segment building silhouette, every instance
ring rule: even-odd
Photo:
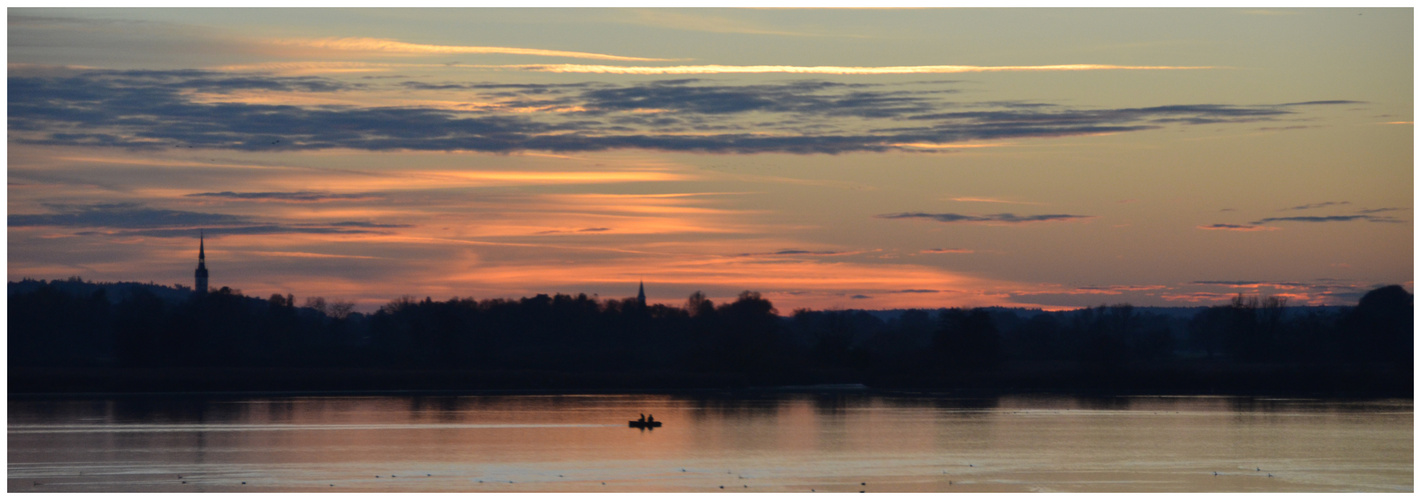
[[[198,265],[195,271],[195,285],[194,289],[197,294],[206,294],[208,290],[208,271],[205,265],[205,248],[203,235],[200,230],[200,236],[199,259]]]
[[[646,297],[644,291],[644,282],[639,281],[639,289],[637,299],[639,306],[644,308],[646,305]]]

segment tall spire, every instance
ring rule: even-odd
[[[639,289],[637,298],[639,305],[644,307],[646,304],[646,297],[644,291],[644,282],[639,281]]]
[[[200,239],[199,262],[195,272],[195,281],[194,292],[198,294],[205,294],[208,289],[208,271],[205,265],[205,236],[202,230],[200,230]]]

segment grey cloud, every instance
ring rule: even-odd
[[[90,205],[50,205],[46,207],[58,213],[38,214],[10,214],[7,223],[12,227],[48,226],[104,229],[115,234],[164,237],[190,237],[198,228],[209,234],[263,234],[286,233],[326,234],[343,233],[375,233],[382,229],[410,227],[406,225],[376,223],[365,221],[343,221],[312,223],[285,223],[259,220],[244,216],[153,208],[136,203],[107,203]],[[92,234],[97,231],[87,231],[82,234]]]
[[[1347,201],[1334,202],[1330,201],[1328,202],[1324,202],[1301,205],[1283,209],[1282,210],[1288,211],[1301,210],[1305,210],[1330,206],[1341,205],[1348,205],[1351,203]]]
[[[563,84],[521,84],[499,83],[450,83],[436,84],[414,81],[400,82],[401,87],[418,90],[510,90],[519,92],[509,95],[559,93],[569,89],[577,89],[598,86],[602,84],[590,82]]]
[[[61,130],[27,142],[50,144],[80,144],[143,148],[168,147],[174,143],[205,147],[244,150],[355,148],[371,150],[400,149],[425,142],[425,149],[458,149],[472,143],[482,144],[485,150],[509,150],[529,135],[556,129],[516,117],[456,117],[444,111],[414,108],[360,108],[329,106],[306,108],[291,106],[230,103],[198,104],[179,92],[184,89],[228,90],[254,88],[281,90],[329,91],[339,86],[330,80],[311,79],[215,77],[203,72],[101,72],[66,78],[10,78],[9,121],[12,130]],[[78,134],[61,131],[74,129],[102,129]]]
[[[1370,209],[1358,210],[1358,214],[1368,214],[1392,211],[1405,210],[1405,208],[1395,207],[1388,207],[1386,208]]]
[[[1214,230],[1236,230],[1245,231],[1267,229],[1261,226],[1253,225],[1227,224],[1228,223],[1217,223],[1206,226],[1199,226],[1199,229]]]
[[[1162,123],[1179,122],[1195,124],[1204,124],[1231,121],[1256,121],[1263,118],[1292,114],[1291,111],[1272,106],[1183,105],[1153,107],[1088,110],[1064,109],[1035,110],[1031,109],[1009,110],[973,111],[927,114],[907,117],[916,120],[937,120],[966,121],[996,126],[1008,125],[1059,126],[1094,125],[1144,122],[1149,123]]]
[[[203,228],[203,232],[208,235],[218,236],[225,235],[255,235],[278,234],[369,234],[375,231],[356,229],[346,229],[338,227],[329,227],[314,225],[296,225],[261,224],[246,226],[223,226],[207,228]],[[170,229],[154,229],[124,230],[116,231],[115,234],[130,236],[141,236],[167,238],[172,237],[191,238],[195,229],[191,228],[172,228]]]
[[[975,253],[974,250],[962,248],[934,248],[930,249],[926,249],[918,252],[924,254],[966,254]]]
[[[1061,214],[1026,215],[1020,216],[1010,213],[979,215],[948,213],[905,212],[904,213],[875,215],[874,218],[891,219],[910,219],[917,218],[934,220],[946,223],[1005,223],[1012,224],[1036,222],[1063,221],[1094,218],[1094,216],[1083,215]]]
[[[1254,224],[1262,224],[1270,222],[1312,222],[1316,223],[1321,222],[1346,222],[1357,221],[1387,223],[1399,223],[1404,221],[1387,216],[1357,215],[1336,215],[1332,216],[1304,216],[1282,217],[1265,218],[1251,223]]]
[[[230,215],[148,208],[134,203],[111,203],[85,206],[72,206],[52,205],[48,207],[63,212],[50,214],[9,214],[8,224],[15,227],[36,226],[100,227],[132,229],[140,228],[221,226],[250,223],[248,218]]]
[[[1077,290],[1094,291],[1142,291],[1157,290],[1165,288],[1163,285],[1093,285],[1077,287]]]
[[[624,87],[589,90],[579,95],[585,107],[598,110],[625,110],[662,109],[685,113],[712,114],[725,114],[755,111],[762,112],[888,117],[915,112],[925,112],[935,108],[934,102],[912,91],[864,91],[836,92],[851,85],[820,81],[804,81],[767,85],[687,85],[695,81],[662,81]]]
[[[189,92],[227,93],[242,90],[340,92],[364,86],[315,77],[285,77],[185,70],[177,71],[92,71],[61,77],[9,76],[9,124],[12,142],[39,144],[104,146],[137,149],[196,147],[249,151],[333,149],[513,152],[525,150],[568,152],[638,149],[690,152],[827,154],[916,150],[905,143],[946,143],[995,138],[1048,137],[1155,129],[1169,126],[1270,120],[1296,113],[1298,106],[1341,102],[1323,101],[1277,105],[1182,105],[1113,109],[1076,109],[1044,103],[1008,102],[959,103],[942,100],[952,89],[912,90],[874,84],[850,84],[810,80],[751,85],[734,85],[694,79],[668,80],[622,85],[589,82],[566,84],[443,83],[402,82],[403,88],[497,95],[509,106],[555,106],[585,111],[559,114],[507,113],[492,109],[468,111],[413,107],[302,106],[194,101]],[[873,128],[889,120],[912,127]],[[755,123],[735,117],[754,115]]]
[[[1320,105],[1330,105],[1353,104],[1365,104],[1365,101],[1341,100],[1317,100],[1313,101],[1297,102],[1281,104],[1278,106],[1297,106]]]

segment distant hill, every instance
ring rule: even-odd
[[[165,302],[174,303],[186,300],[192,295],[192,288],[179,284],[169,286],[154,283],[124,282],[85,282],[77,276],[62,280],[37,280],[26,278],[18,282],[8,282],[8,295],[28,293],[47,285],[75,296],[88,296],[101,289],[105,291],[106,296],[112,304],[120,302],[138,290],[146,290]],[[1167,307],[1146,307],[1136,306],[1132,309],[1138,314],[1154,314],[1176,319],[1190,319],[1209,306]],[[948,308],[872,309],[849,309],[844,311],[852,313],[863,312],[885,322],[896,320],[908,311],[919,310],[928,312],[935,316]],[[1038,308],[993,306],[980,308],[995,315],[1008,314],[1024,319],[1048,312]],[[1286,316],[1304,315],[1310,312],[1330,314],[1342,312],[1352,306],[1288,306]],[[1062,311],[1057,314],[1069,314],[1073,311]]]
[[[193,292],[192,288],[177,284],[170,286],[153,283],[123,282],[86,282],[78,277],[73,277],[63,280],[36,280],[27,278],[17,282],[8,282],[7,296],[29,293],[46,286],[51,286],[55,289],[76,296],[88,296],[100,290],[104,291],[107,298],[111,303],[117,304],[140,290],[147,291],[165,302],[177,303],[189,299]]]
[[[1211,306],[1163,307],[1150,307],[1132,306],[1135,313],[1160,315],[1174,319],[1182,319],[1187,320]],[[922,309],[899,309],[865,310],[850,309],[845,312],[865,312],[885,322],[895,320],[907,311],[918,310],[926,311],[935,315],[949,308],[924,308]],[[994,314],[1009,314],[1025,319],[1048,312],[1038,308],[1021,308],[1013,307],[994,306],[979,308]],[[1304,315],[1310,312],[1329,314],[1339,313],[1352,306],[1288,306],[1286,316]],[[1052,313],[1059,315],[1069,315],[1078,310],[1069,310]]]

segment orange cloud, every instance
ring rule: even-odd
[[[301,189],[315,181],[326,190],[334,192],[369,192],[378,191],[444,189],[466,187],[597,184],[691,180],[695,177],[685,174],[651,170],[567,171],[507,170],[465,170],[443,169],[416,170],[382,173],[310,168],[303,172],[293,172],[284,175],[281,182],[283,189],[268,185],[266,190],[289,189]]]
[[[464,234],[483,236],[502,235],[639,235],[689,233],[716,234],[748,234],[764,232],[768,229],[745,221],[743,217],[756,212],[748,210],[735,210],[703,206],[720,200],[697,197],[691,193],[675,193],[668,195],[646,195],[549,193],[518,200],[503,200],[490,203],[487,208],[497,216],[481,218],[476,224],[464,226]]]
[[[1203,292],[1191,292],[1189,293],[1168,293],[1159,295],[1163,300],[1174,302],[1187,302],[1191,303],[1210,302],[1222,302],[1233,298],[1236,294],[1225,293]]]
[[[630,66],[555,64],[490,65],[470,64],[378,63],[346,61],[301,61],[213,66],[207,69],[219,71],[263,71],[289,75],[300,74],[360,72],[382,72],[407,68],[428,68],[523,71],[537,72],[649,75],[790,73],[795,74],[873,75],[908,74],[941,74],[995,72],[1100,71],[1107,70],[1184,70],[1219,69],[1212,66],[1130,66],[1083,64],[1069,65],[1015,66],[979,66],[945,65],[867,67],[766,65],[752,66],[710,65],[658,66]],[[929,143],[922,143],[926,146],[936,147]]]
[[[510,47],[437,45],[408,43],[395,40],[363,37],[313,39],[291,38],[266,40],[265,43],[284,47],[294,47],[312,49],[323,51],[352,52],[375,55],[410,56],[460,54],[492,54],[523,55],[621,61],[667,61],[671,59],[634,57],[582,52]]]
[[[562,73],[581,73],[659,75],[750,73],[830,74],[841,75],[930,74],[993,72],[1089,71],[1104,70],[1177,70],[1216,69],[1211,66],[1131,66],[1084,64],[1025,66],[976,66],[954,65],[865,67],[764,65],[752,66],[708,65],[680,66],[618,66],[562,64],[532,64],[528,65],[470,65],[465,67],[476,68]]]
[[[689,175],[652,171],[446,171],[415,172],[415,174],[454,180],[468,181],[480,184],[578,184],[688,180]]]
[[[264,72],[290,76],[296,75],[340,73],[384,72],[402,68],[415,67],[432,67],[445,65],[417,64],[396,64],[336,61],[304,61],[300,62],[274,62],[212,66],[207,70],[229,72]]]
[[[266,257],[285,257],[302,258],[325,259],[386,259],[381,257],[350,255],[333,254],[325,253],[301,252],[264,251],[245,251],[249,254]]]
[[[1050,286],[1040,290],[1015,292],[1015,294],[1027,296],[1036,295],[1120,295],[1126,292],[1135,292],[1161,290],[1168,288],[1163,285],[1110,285],[1106,286],[1088,286],[1069,289],[1060,289]]]
[[[952,273],[931,267],[900,265],[877,265],[809,260],[768,260],[734,257],[681,258],[670,256],[643,255],[634,260],[603,262],[576,261],[538,264],[483,265],[466,273],[451,273],[427,278],[434,285],[455,288],[494,290],[525,290],[530,293],[561,289],[584,290],[593,286],[614,283],[635,283],[639,278],[663,286],[685,289],[757,290],[775,299],[777,307],[826,307],[824,297],[844,297],[843,306],[863,306],[857,302],[850,304],[847,297],[858,294],[883,292],[885,296],[874,302],[876,307],[900,306],[904,307],[981,306],[1004,303],[1011,285]],[[934,293],[889,293],[902,290],[930,290]],[[675,303],[684,299],[677,297],[668,302]]]
[[[888,146],[922,149],[931,149],[935,150],[946,149],[967,149],[1002,147],[1007,144],[1002,143],[980,144],[955,144],[933,143],[893,143]]]
[[[1044,205],[1044,203],[1036,202],[1027,202],[1006,200],[983,197],[957,197],[955,198],[950,198],[951,201],[964,202],[998,203],[1005,204],[1036,205]]]

